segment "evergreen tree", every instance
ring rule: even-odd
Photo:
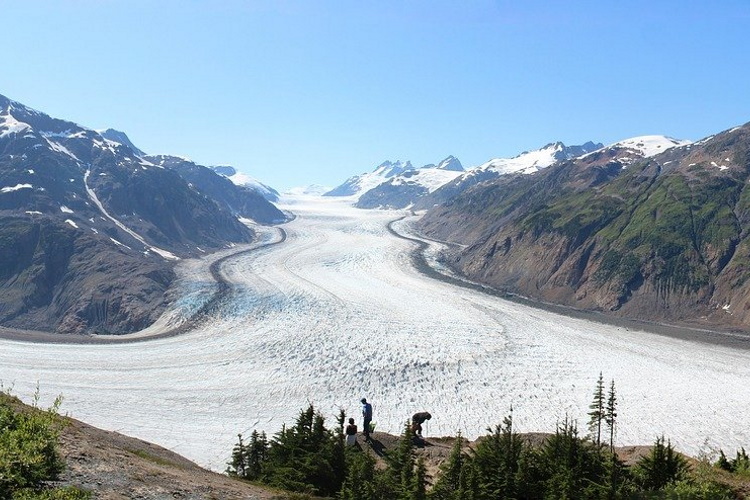
[[[541,450],[541,471],[545,477],[544,484],[544,498],[569,499],[600,498],[605,495],[606,490],[605,486],[607,473],[600,447],[579,438],[576,424],[566,418],[562,426],[558,425],[557,432],[546,441]]]
[[[720,456],[715,465],[717,467],[724,470],[732,472],[732,466],[730,462],[728,460],[723,450],[720,450]]]
[[[502,425],[497,425],[494,430],[490,430],[491,434],[479,442],[475,448],[472,460],[476,470],[480,491],[489,498],[515,498],[518,467],[523,447],[521,440],[513,431],[512,407],[510,414],[504,418]]]
[[[592,437],[595,437],[595,441],[598,447],[601,443],[601,433],[602,421],[605,415],[605,401],[603,375],[600,373],[594,393],[593,400],[589,407],[590,411],[588,414],[589,418],[589,422],[588,424]]]
[[[427,478],[426,468],[424,460],[424,457],[419,457],[416,464],[416,468],[413,479],[409,497],[409,500],[427,500],[426,488]]]
[[[458,493],[458,498],[461,500],[481,500],[480,487],[476,470],[472,460],[468,458],[462,469],[460,481],[461,487]]]
[[[604,420],[608,428],[610,437],[610,451],[614,453],[614,437],[617,415],[617,400],[615,390],[615,384],[613,379],[610,385],[604,415]]]
[[[344,429],[346,421],[346,415],[344,410],[340,409],[337,421],[337,425],[333,434],[333,438],[331,464],[334,474],[334,482],[333,489],[339,490],[347,475],[346,448]]]
[[[637,462],[635,472],[639,482],[642,487],[647,490],[659,490],[663,488],[667,485],[683,478],[687,472],[688,468],[686,460],[674,450],[669,440],[666,446],[664,444],[664,437],[662,436],[657,438],[655,443],[649,455],[642,458]]]
[[[463,450],[464,441],[459,431],[456,440],[448,458],[440,467],[440,472],[438,480],[435,484],[430,496],[436,500],[456,500],[460,498],[459,491],[462,489],[461,480],[466,477],[464,469],[467,465],[467,458]]]
[[[544,467],[540,450],[531,446],[524,446],[518,462],[518,470],[516,475],[517,491],[517,498],[522,499],[539,499],[544,498],[544,484],[546,477],[546,471]],[[489,497],[482,497],[483,499]]]
[[[608,472],[607,477],[607,499],[612,500],[629,497],[633,489],[632,478],[628,468],[618,457],[617,454],[609,450],[609,459],[605,461],[606,467]]]
[[[227,474],[238,477],[245,478],[247,466],[246,462],[247,454],[247,450],[242,438],[242,434],[238,434],[238,442],[233,448],[231,456],[231,461],[227,464],[228,466],[226,470]]]
[[[268,449],[268,442],[265,432],[259,433],[255,429],[251,435],[250,445],[246,447],[245,471],[244,478],[251,480],[257,480],[261,477],[263,465],[267,459]]]
[[[310,405],[307,409],[302,411],[298,417],[294,426],[288,429],[284,426],[280,432],[275,435],[268,447],[267,456],[263,469],[263,480],[271,485],[297,492],[327,496],[335,493],[340,489],[343,478],[336,472],[333,464],[334,448],[334,436],[324,425],[325,418]]]
[[[393,452],[386,455],[386,459],[389,466],[388,472],[389,486],[393,488],[393,494],[392,498],[407,499],[411,493],[413,482],[415,465],[415,461],[412,440],[412,433],[410,424],[407,420],[397,447]]]
[[[746,453],[744,447],[742,447],[741,450],[736,452],[736,458],[732,462],[732,472],[745,472],[750,471],[750,458]]]
[[[376,461],[369,450],[363,454],[353,448],[347,451],[347,461],[348,465],[346,478],[337,497],[339,500],[370,500],[384,498],[376,493],[376,471],[375,467]]]

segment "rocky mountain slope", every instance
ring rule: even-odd
[[[191,186],[204,195],[219,203],[222,207],[235,215],[250,219],[263,224],[277,224],[285,221],[287,217],[258,190],[234,183],[231,179],[212,168],[199,165],[192,161],[181,157],[166,155],[146,155],[144,159],[160,166],[174,170]],[[267,193],[272,196],[272,192],[268,189]]]
[[[228,165],[207,167],[200,165],[185,157],[172,155],[150,155],[135,146],[124,132],[109,128],[99,132],[105,139],[129,147],[141,159],[159,166],[174,170],[185,180],[200,192],[220,203],[232,213],[248,218],[260,223],[270,224],[283,222],[286,216],[271,203],[279,200],[279,192]]]
[[[453,254],[452,265],[471,278],[519,294],[576,307],[647,320],[742,328],[750,328],[750,239],[750,123],[691,144],[656,135],[621,142],[570,161],[559,163],[532,175],[506,175],[490,183],[479,184],[428,212],[419,225],[422,232],[438,239],[458,242],[469,246]]]
[[[174,277],[173,265],[176,260],[252,239],[252,232],[227,209],[187,182],[174,170],[162,167],[140,157],[129,145],[107,139],[99,133],[70,122],[57,119],[0,96],[0,292],[0,324],[11,327],[70,333],[125,333],[145,327],[156,319],[165,305],[164,293]]]

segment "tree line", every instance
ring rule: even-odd
[[[722,453],[716,464],[693,466],[662,436],[657,437],[649,453],[632,465],[626,465],[615,452],[614,439],[617,422],[617,397],[613,380],[606,392],[602,374],[599,375],[588,414],[588,434],[580,436],[576,421],[566,417],[557,426],[555,432],[540,443],[535,444],[514,431],[512,407],[508,416],[470,446],[459,433],[448,457],[433,478],[428,475],[424,457],[417,455],[410,425],[406,422],[397,446],[384,454],[384,465],[379,465],[371,447],[346,447],[343,429],[347,416],[341,410],[332,429],[327,428],[324,418],[312,405],[301,411],[293,425],[284,427],[269,439],[264,432],[253,431],[247,443],[240,434],[227,469],[230,475],[298,493],[347,500],[462,500],[531,499],[643,499],[661,498],[727,500],[737,498],[732,489],[719,479],[722,472],[749,475],[750,461],[743,448],[732,461]]]

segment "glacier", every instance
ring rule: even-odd
[[[619,403],[615,444],[649,444],[662,433],[680,450],[695,455],[715,452],[720,447],[729,453],[750,442],[750,429],[742,423],[750,408],[750,351],[671,337],[564,316],[426,277],[414,268],[411,256],[415,243],[390,234],[388,223],[407,215],[393,227],[400,233],[409,234],[409,212],[355,209],[340,199],[300,196],[282,199],[282,207],[297,217],[283,226],[285,241],[240,254],[224,263],[222,274],[234,284],[231,294],[202,325],[182,335],[103,345],[48,344],[0,340],[0,382],[24,400],[30,400],[38,383],[42,405],[63,394],[63,411],[90,424],[160,444],[214,470],[223,471],[238,433],[265,430],[270,436],[312,402],[332,424],[340,407],[359,420],[359,401],[363,396],[372,402],[377,430],[399,433],[409,417],[417,411],[429,410],[433,417],[425,431],[427,436],[454,435],[459,431],[472,440],[502,420],[512,407],[517,432],[551,432],[566,417],[576,420],[585,435],[588,408],[599,373],[615,381]],[[207,268],[213,258],[179,262],[181,290],[176,290],[175,307],[199,308],[199,301],[210,295]],[[268,240],[279,228],[264,228]]]

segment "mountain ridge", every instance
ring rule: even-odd
[[[530,175],[510,175],[472,188],[426,213],[418,228],[427,236],[469,245],[451,256],[453,267],[472,279],[532,298],[614,315],[669,322],[687,322],[704,327],[711,324],[746,329],[750,320],[745,304],[750,304],[750,290],[742,286],[750,268],[744,262],[750,258],[750,243],[747,239],[750,209],[750,190],[744,188],[750,178],[750,126],[745,124],[693,143],[668,139],[670,148],[651,148],[642,141],[621,141]]]
[[[252,241],[253,232],[228,210],[187,182],[175,172],[142,159],[129,145],[110,140],[95,131],[67,121],[54,118],[0,95],[0,291],[0,324],[15,328],[72,333],[128,333],[145,327],[155,321],[168,302],[165,293],[175,276],[173,266],[177,258],[192,257],[232,244]]]

